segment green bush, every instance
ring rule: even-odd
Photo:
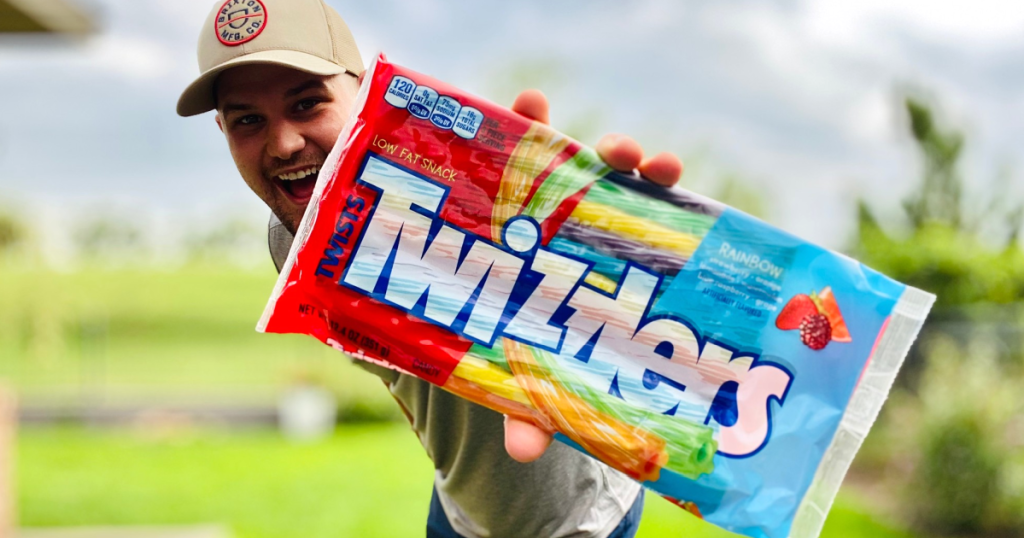
[[[958,534],[983,532],[990,524],[992,508],[999,502],[998,480],[1000,467],[999,453],[991,446],[991,439],[985,435],[977,417],[969,413],[963,413],[930,427],[924,435],[921,462],[916,473],[911,495],[916,508],[915,519],[918,525],[932,531]]]
[[[1017,302],[1024,298],[1024,252],[1015,244],[1003,249],[993,248],[971,233],[956,229],[947,224],[935,223],[928,224],[904,237],[892,237],[871,223],[862,223],[857,256],[866,264],[902,282],[937,294],[937,308],[950,308],[981,302],[1005,304]]]
[[[1007,434],[1024,408],[1024,399],[1019,390],[1024,378],[1000,366],[993,349],[981,340],[965,348],[948,339],[939,338],[928,349],[928,363],[921,384],[912,423],[889,425],[909,431],[918,442],[912,476],[902,497],[914,525],[921,530],[942,535],[988,536],[994,533],[1007,536],[1024,536],[1024,515],[1020,485],[1009,479],[1019,472],[1023,454],[1018,444]]]

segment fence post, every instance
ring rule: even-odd
[[[15,466],[16,436],[17,432],[17,402],[15,394],[8,385],[0,384],[0,538],[10,538],[14,536],[17,526]]]

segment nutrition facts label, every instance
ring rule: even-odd
[[[395,75],[392,79],[385,95],[385,101],[397,108],[407,109],[412,116],[429,121],[440,129],[452,130],[457,136],[466,139],[474,139],[478,134],[485,119],[484,115],[476,108],[461,105],[454,97],[441,95],[433,88],[416,84],[409,78]]]
[[[412,95],[412,100],[408,106],[408,111],[414,116],[423,119],[428,119],[436,104],[439,96],[436,91],[428,87],[420,87],[416,89]]]

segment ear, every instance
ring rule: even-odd
[[[222,133],[224,132],[224,128],[220,114],[219,113],[215,115],[215,120],[218,127]]]

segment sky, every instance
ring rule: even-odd
[[[1009,197],[1024,195],[1024,1],[863,0],[858,2],[731,0],[711,2],[664,0],[561,2],[540,1],[486,2],[328,0],[348,22],[367,62],[381,50],[392,60],[508,106],[516,92],[531,85],[547,92],[552,102],[552,123],[592,144],[606,131],[635,135],[649,152],[676,151],[689,165],[683,184],[713,196],[725,177],[737,177],[764,197],[764,218],[794,234],[836,249],[848,243],[857,197],[866,197],[885,215],[897,215],[900,200],[915,187],[920,167],[905,127],[899,96],[909,90],[932,98],[946,124],[962,129],[969,138],[964,167],[970,197],[987,197],[1000,173],[1014,178]],[[87,211],[108,210],[147,219],[163,230],[231,217],[262,222],[268,213],[239,177],[211,114],[182,120],[173,112],[179,93],[198,73],[194,44],[214,3],[207,0],[76,0],[95,13],[102,31],[79,44],[0,39],[0,203],[25,209],[53,241]]]

